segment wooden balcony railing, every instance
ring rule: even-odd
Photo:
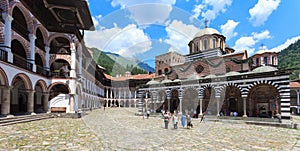
[[[69,78],[70,76],[70,72],[61,72],[57,71],[59,72],[55,71],[52,71],[51,73],[51,77],[56,78]]]
[[[7,62],[8,60],[8,55],[7,51],[0,49],[0,60]]]
[[[15,54],[13,56],[13,64],[17,66],[27,70],[32,71],[33,67],[33,64],[29,62],[25,59],[20,56],[19,56]]]
[[[51,77],[51,75],[50,71],[45,70],[44,67],[40,66],[37,65],[36,68],[36,73],[43,76],[47,77]]]

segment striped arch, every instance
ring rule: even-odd
[[[226,92],[226,87],[231,87],[229,86],[234,87],[235,87],[239,89],[242,94],[242,89],[238,84],[234,83],[227,83],[219,87],[219,95],[224,93],[225,90]]]
[[[12,81],[11,85],[12,87],[17,77],[19,77],[24,81],[26,89],[31,90],[33,90],[32,83],[29,77],[23,73],[18,73],[20,74],[15,75]]]
[[[41,88],[42,86],[43,92],[50,92],[48,91],[47,90],[47,85],[45,81],[40,79],[40,80],[37,81],[35,85],[36,85],[40,84]]]
[[[56,83],[52,83],[52,84],[48,86],[47,90],[49,93],[53,86],[54,86],[58,84],[60,84],[64,85],[68,88],[69,94],[71,91],[70,87],[65,83],[63,82],[54,82]]]
[[[25,8],[21,2],[16,2],[10,7],[12,8],[8,11],[11,16],[13,15],[13,11],[15,7],[19,8],[20,10],[23,14],[25,18],[27,26],[28,29],[26,29],[30,32],[32,32],[32,30],[31,30],[33,25],[32,22],[32,18],[29,11]]]
[[[49,63],[51,67],[51,64],[55,62],[57,60],[61,59],[62,60],[66,60],[64,61],[68,62],[68,63],[71,67],[71,55],[52,55],[54,54],[50,55]]]
[[[265,80],[259,80],[261,81],[256,81],[248,86],[247,91],[246,91],[248,95],[249,91],[250,90],[254,87],[260,84],[268,84],[274,86],[278,92],[280,92],[279,87],[279,86],[271,81]]]
[[[44,52],[42,51],[37,47],[35,47],[35,53],[39,55],[41,57],[43,65],[47,64],[46,63],[46,58],[45,60],[46,57]]]
[[[44,43],[47,43],[48,39],[48,33],[44,26],[40,24],[39,23],[36,27],[35,25],[33,32],[35,36],[36,34],[37,29],[40,29],[41,32],[44,40]]]
[[[60,33],[55,33],[50,36],[49,37],[47,40],[47,44],[46,42],[45,45],[50,46],[51,41],[56,38],[61,37],[66,38],[70,43],[71,44],[72,43],[72,39],[68,34]]]
[[[209,84],[205,84],[207,85],[202,86],[202,90],[201,88],[199,92],[200,93],[199,97],[200,96],[204,97],[204,93],[205,89],[210,87],[217,93],[215,85]]]
[[[0,85],[10,86],[9,85],[8,78],[3,69],[0,67]]]
[[[17,40],[19,43],[20,41],[20,43],[23,47],[28,58],[30,55],[30,48],[29,50],[30,46],[29,42],[18,34],[14,34],[12,37],[11,42],[14,40]]]

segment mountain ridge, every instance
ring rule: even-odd
[[[127,71],[130,71],[132,75],[141,74],[151,73],[155,72],[155,70],[147,64],[137,59],[129,59],[124,57],[120,55],[115,53],[102,51],[97,48],[89,48],[92,49],[94,52],[93,58],[97,63],[98,64],[106,69],[105,73],[110,75],[112,76],[125,75],[123,74]]]

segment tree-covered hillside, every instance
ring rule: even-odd
[[[293,80],[297,79],[300,71],[300,40],[298,40],[298,41],[290,45],[286,48],[279,52],[278,57],[278,67],[281,68],[286,68],[288,69],[293,68],[295,69],[293,73],[290,75],[290,79]]]
[[[105,73],[110,75],[112,76],[121,75],[125,75],[123,74],[127,71],[130,71],[132,75],[140,74],[144,74],[147,73],[146,71],[139,68],[135,67],[132,65],[126,65],[125,67],[116,62],[103,52],[100,50],[96,48],[92,48],[94,52],[94,59],[97,63],[98,64],[106,69]]]

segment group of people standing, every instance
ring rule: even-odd
[[[181,122],[182,126],[187,128],[188,129],[193,128],[192,120],[190,115],[186,114],[188,115],[181,115],[181,113],[176,114],[176,113],[175,111],[172,115],[172,113],[168,112],[165,111],[163,115],[164,122],[165,126],[165,129],[168,129],[169,121],[170,123],[171,119],[174,126],[174,129],[177,129],[178,127],[179,118],[181,118]],[[200,123],[201,122],[205,119],[204,118],[205,113],[203,113],[202,117],[201,115],[201,119]]]

